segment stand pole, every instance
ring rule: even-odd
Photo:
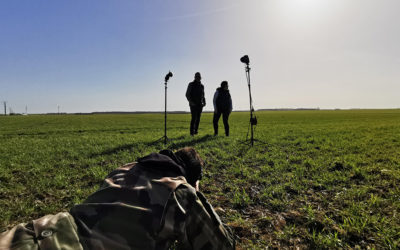
[[[164,143],[166,146],[167,142],[167,81],[165,81],[165,119],[164,134]]]
[[[163,136],[154,142],[154,143],[158,143],[161,141],[165,142],[164,143],[165,146],[169,140],[170,142],[170,140],[167,136],[167,83],[169,79],[169,78],[173,76],[172,72],[168,71],[170,72],[165,76],[165,80],[164,84],[165,88],[165,92],[164,97],[165,97],[164,108],[164,136]]]
[[[253,114],[254,108],[253,108],[251,92],[250,75],[250,68],[248,64],[246,64],[246,76],[248,84],[249,93],[250,109],[250,120],[251,132],[251,136],[250,141],[252,147],[254,144],[254,121]]]

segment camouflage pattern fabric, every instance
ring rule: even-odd
[[[65,212],[54,215],[47,215],[41,218],[28,223],[21,223],[10,230],[0,234],[0,249],[26,250],[43,249],[56,249],[75,250],[83,249],[79,241],[77,233],[77,227],[72,216],[66,212]]]
[[[54,215],[48,215],[30,223],[21,224],[4,233],[0,234],[0,249],[15,249],[20,250],[33,249],[167,249],[172,246],[184,249],[235,249],[235,239],[229,228],[223,225],[220,219],[203,195],[192,187],[181,174],[182,169],[179,164],[166,155],[152,154],[143,162],[127,164],[113,171],[107,176],[99,190],[87,198],[84,203],[74,206],[69,213],[61,213]]]
[[[176,173],[168,172],[169,168],[161,169],[152,169],[144,168],[141,164],[130,163],[110,173],[99,190],[93,194],[82,204],[75,206],[71,211],[78,225],[81,239],[85,248],[96,249],[167,249],[177,240],[178,248],[189,249],[235,249],[235,242],[232,232],[224,226],[210,204],[206,200],[204,196],[187,183],[185,177],[177,175]]]

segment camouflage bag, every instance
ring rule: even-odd
[[[22,223],[14,227],[10,230],[0,234],[0,249],[26,250],[37,249],[63,249],[67,250],[71,249],[83,249],[79,241],[79,238],[77,232],[77,227],[72,216],[68,212],[64,212],[54,215],[47,215],[29,223]]]

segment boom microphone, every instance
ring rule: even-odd
[[[169,78],[173,76],[172,72],[170,70],[169,72],[165,77],[165,81],[166,83],[169,79]]]
[[[249,59],[248,55],[244,55],[244,56],[240,58],[240,60],[243,64],[244,63],[248,65],[249,63]]]

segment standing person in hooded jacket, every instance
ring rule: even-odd
[[[232,100],[229,91],[228,87],[228,83],[227,81],[223,81],[220,86],[216,91],[214,95],[213,101],[214,107],[214,115],[213,119],[214,131],[214,135],[218,135],[218,122],[221,115],[222,113],[225,131],[225,135],[229,137],[229,128],[228,119],[230,114],[232,110]]]
[[[191,114],[190,133],[192,136],[198,133],[198,129],[201,115],[203,107],[207,104],[206,103],[204,95],[204,87],[202,83],[201,82],[201,76],[199,72],[198,71],[195,75],[194,81],[190,82],[187,89],[186,93],[186,97],[189,102]]]

